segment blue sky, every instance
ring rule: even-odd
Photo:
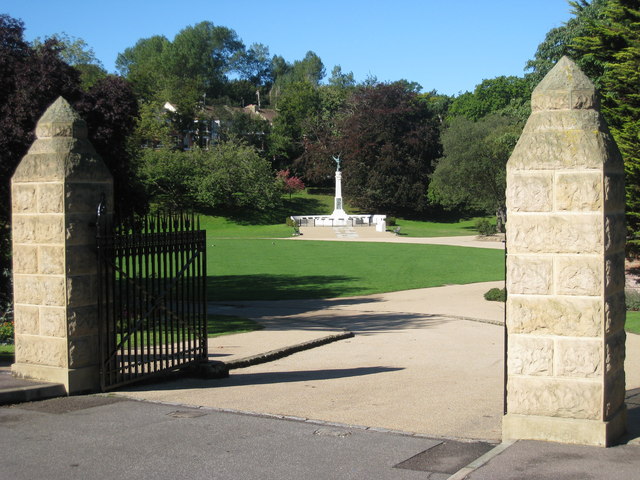
[[[0,12],[24,20],[27,40],[62,32],[84,39],[109,71],[113,71],[117,54],[134,45],[138,39],[161,34],[171,39],[183,28],[205,20],[233,29],[247,46],[254,42],[268,45],[271,54],[281,55],[289,62],[301,59],[310,49],[320,56],[329,75],[334,65],[341,65],[343,72],[353,72],[358,82],[374,75],[379,81],[408,80],[418,82],[425,91],[436,90],[451,96],[472,89],[484,79],[504,75],[523,75],[525,62],[531,58],[549,29],[560,26],[570,18],[570,7],[566,0],[393,0],[384,2],[376,0],[223,0],[148,0],[101,0],[0,0]]]

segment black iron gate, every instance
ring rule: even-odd
[[[206,232],[199,229],[199,223],[193,215],[177,214],[149,216],[145,218],[113,225],[105,211],[104,201],[98,208],[97,236],[99,280],[99,306],[101,361],[101,387],[106,390],[147,377],[207,360],[206,269]]]

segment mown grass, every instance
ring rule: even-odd
[[[401,219],[397,219],[396,223],[401,229],[399,235],[413,237],[433,237],[456,236],[462,236],[479,235],[474,225],[479,218],[474,218],[470,219],[466,219],[449,222],[430,222]],[[390,227],[387,229],[391,230],[395,227]]]
[[[429,245],[386,243],[304,241],[246,239],[208,239],[208,300],[260,300],[326,298],[369,294],[445,285],[500,280],[504,278],[504,254],[501,250]]]
[[[640,311],[627,311],[625,327],[625,331],[636,334],[640,334]]]
[[[209,338],[232,334],[245,333],[264,328],[263,326],[256,322],[247,318],[228,315],[217,315],[209,314],[207,317],[207,334]],[[149,336],[147,331],[139,331],[129,337],[131,344],[140,345],[140,344],[149,345],[171,343],[171,331],[158,331],[154,339],[152,331]],[[121,341],[122,337],[119,333],[116,338],[117,343]]]

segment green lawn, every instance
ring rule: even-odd
[[[627,311],[625,327],[626,331],[631,333],[640,334],[640,311]]]
[[[416,221],[401,219],[397,219],[397,224],[401,229],[400,234],[412,237],[433,237],[454,236],[477,235],[478,233],[475,228],[475,224],[478,218],[449,222],[430,222]],[[389,230],[395,227],[388,227]]]
[[[342,242],[209,238],[207,258],[209,300],[259,300],[325,298],[370,294],[453,284],[461,284],[504,279],[504,253],[500,250],[443,246],[388,243]]]

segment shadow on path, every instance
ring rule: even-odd
[[[280,372],[243,373],[239,370],[234,371],[230,377],[222,379],[217,379],[210,381],[204,381],[200,379],[183,378],[171,381],[160,382],[149,385],[140,384],[134,387],[124,388],[119,392],[134,391],[158,391],[162,390],[167,391],[189,389],[222,388],[236,386],[248,386],[312,381],[319,380],[331,380],[398,371],[405,368],[393,367],[360,367],[356,368],[290,371]]]

